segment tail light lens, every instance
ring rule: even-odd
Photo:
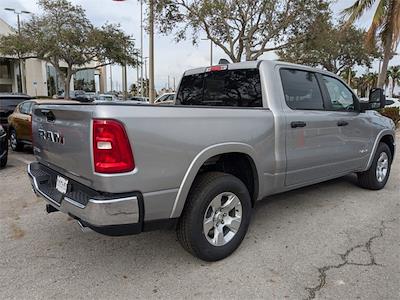
[[[121,173],[132,171],[135,167],[134,160],[128,137],[123,125],[115,120],[94,119],[93,122],[93,146],[94,166],[95,172],[108,174]]]

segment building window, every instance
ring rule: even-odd
[[[12,79],[11,70],[11,60],[5,59],[1,59],[0,62],[0,79]]]

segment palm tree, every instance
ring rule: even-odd
[[[362,90],[361,94],[364,94],[365,91],[366,98],[367,96],[368,98],[370,89],[377,85],[378,75],[379,74],[370,72],[368,73],[361,76],[363,77],[359,78],[359,84],[358,89]]]
[[[376,44],[375,38],[378,36],[382,44],[383,52],[383,60],[381,72],[379,75],[377,86],[381,88],[384,86],[389,62],[394,55],[400,40],[400,0],[356,0],[353,5],[343,10],[343,14],[348,18],[347,24],[352,24],[358,19],[375,4],[377,4],[376,9],[367,36],[367,45],[372,46]]]
[[[400,65],[396,66],[393,66],[388,69],[387,74],[388,78],[391,78],[392,82],[391,92],[391,96],[393,96],[394,91],[396,84],[400,82]]]

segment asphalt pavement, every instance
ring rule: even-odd
[[[181,248],[173,231],[156,231],[128,237],[107,237],[91,231],[83,233],[76,222],[66,215],[59,213],[46,214],[43,200],[36,198],[32,192],[26,172],[26,164],[35,159],[29,151],[10,154],[8,167],[0,171],[0,299],[39,299],[48,298],[71,299],[126,299],[145,298],[180,299],[184,298],[231,299],[400,299],[400,159],[395,160],[390,178],[386,188],[380,191],[370,191],[358,188],[353,175],[298,190],[270,197],[257,204],[248,234],[239,249],[227,259],[214,263],[206,263],[191,256]]]

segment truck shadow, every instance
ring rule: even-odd
[[[101,263],[120,268],[125,264],[141,268],[150,268],[149,265],[153,265],[157,269],[158,262],[167,260],[175,267],[179,264],[202,266],[207,264],[193,257],[181,248],[173,230],[162,230],[144,233],[139,235],[119,237],[109,237],[90,231],[83,234],[80,230],[78,224],[71,224],[74,220],[63,221],[64,216],[60,214],[57,218],[59,222],[54,222],[54,226],[48,232],[48,237],[44,236],[43,243],[48,238],[57,240],[58,249],[57,253],[61,253],[64,258],[78,259],[83,265],[89,262],[79,260],[75,253],[88,253],[94,265],[98,264],[101,257]],[[267,232],[273,234],[279,220],[293,221],[295,215],[301,216],[311,210],[315,213],[339,205],[344,200],[347,193],[353,193],[359,189],[355,184],[356,178],[352,175],[338,179],[265,198],[264,200],[257,202],[248,235],[245,239],[244,244],[255,235],[262,236]],[[248,245],[242,245],[236,253],[243,251]],[[331,197],[335,192],[339,197]],[[261,227],[264,232],[259,232]],[[49,218],[54,217],[53,213]]]

